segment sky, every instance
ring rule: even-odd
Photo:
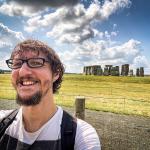
[[[83,66],[96,65],[101,65],[102,69],[106,65],[120,66],[124,64],[130,64],[130,69],[137,70],[135,69],[143,66],[145,70],[145,74],[150,74],[150,32],[150,0],[63,0],[44,0],[40,1],[34,0],[0,0],[0,69],[8,69],[5,63],[5,59],[9,59],[11,53],[16,44],[26,39],[32,38],[38,40],[40,40],[46,43],[57,52],[65,67],[66,72],[75,73],[83,73]]]

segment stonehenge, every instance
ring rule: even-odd
[[[106,64],[104,68],[101,67],[101,65],[85,66],[84,66],[83,70],[83,74],[88,75],[96,75],[103,76],[101,75],[108,76],[134,76],[133,69],[129,69],[129,64],[124,64],[120,67],[122,68],[120,70],[119,66],[107,65]],[[135,75],[138,77],[144,77],[144,67],[140,67],[136,69],[136,71]]]

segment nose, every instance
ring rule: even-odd
[[[22,76],[31,75],[32,73],[31,69],[32,68],[28,67],[27,63],[24,62],[19,70],[19,75]]]

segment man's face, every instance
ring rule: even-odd
[[[27,65],[26,61],[22,66],[21,68],[15,69],[12,70],[12,83],[17,93],[17,103],[21,104],[19,105],[24,105],[28,106],[35,105],[39,103],[40,103],[41,99],[49,93],[52,94],[53,80],[52,71],[51,73],[50,64],[47,62],[45,62],[43,66],[38,68],[31,68]],[[31,51],[27,51],[25,52],[24,52],[20,55],[15,55],[13,59],[23,59],[25,60],[31,58],[42,58],[46,59],[46,57],[41,53],[38,55],[35,53]]]

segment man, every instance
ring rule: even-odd
[[[30,39],[20,43],[15,47],[11,55],[10,59],[6,61],[8,66],[8,67],[12,69],[12,83],[15,89],[17,94],[16,99],[17,103],[21,106],[17,115],[15,119],[11,124],[6,130],[3,136],[0,141],[0,149],[2,148],[7,150],[11,149],[24,150],[28,149],[45,150],[61,150],[61,124],[62,120],[63,112],[62,108],[54,103],[54,99],[53,94],[59,89],[61,84],[64,71],[64,68],[59,58],[55,52],[49,47],[45,44],[37,40]],[[77,150],[100,150],[100,144],[98,136],[94,128],[90,125],[84,121],[77,119],[77,127],[76,131],[74,149]]]

